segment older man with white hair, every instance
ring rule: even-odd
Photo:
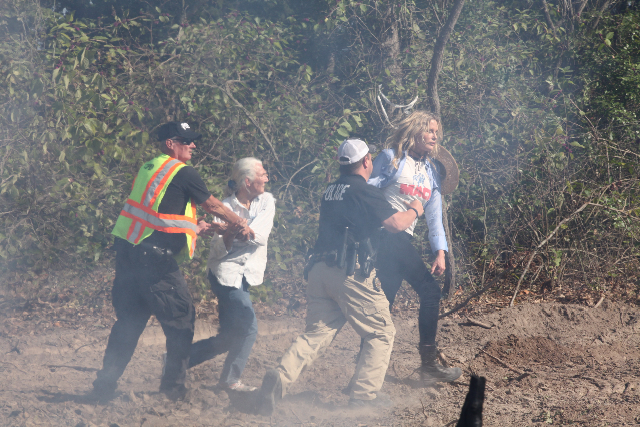
[[[229,226],[223,235],[217,234],[212,237],[208,262],[208,276],[212,290],[218,299],[220,329],[218,335],[192,344],[189,368],[228,351],[219,381],[220,387],[232,391],[252,391],[257,388],[242,383],[240,379],[257,335],[257,323],[248,288],[262,284],[267,261],[267,241],[272,228],[275,211],[275,201],[273,196],[264,190],[268,176],[261,161],[251,157],[238,160],[233,168],[227,191],[228,197],[223,200],[223,204],[233,212],[245,220],[255,234],[255,238],[245,241],[235,238],[243,229],[239,226]]]

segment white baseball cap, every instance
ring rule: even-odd
[[[353,138],[354,139],[347,139],[342,143],[338,149],[338,161],[340,165],[348,165],[353,164],[357,162],[366,156],[366,154],[374,150],[370,150],[370,146],[363,141],[362,140]]]

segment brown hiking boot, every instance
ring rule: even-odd
[[[420,345],[419,350],[422,362],[422,366],[420,368],[420,375],[423,382],[452,382],[459,378],[462,374],[462,369],[455,367],[447,368],[436,362],[438,351],[436,345]]]

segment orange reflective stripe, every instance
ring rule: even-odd
[[[126,239],[129,240],[134,230],[137,220],[134,218],[132,218],[133,220],[129,228]],[[124,209],[121,213],[121,215],[125,212]]]
[[[173,166],[180,165],[184,166],[184,163],[176,159],[172,158],[167,162],[165,162],[160,166],[159,173],[154,173],[149,182],[145,191],[141,196],[140,202],[148,206],[152,206],[155,204],[151,202],[152,198],[159,196],[164,189],[164,186],[160,187],[161,182],[166,183],[168,178],[169,180],[173,179],[166,176],[172,170],[174,176],[176,170]]]
[[[195,216],[192,218],[188,216],[184,215],[174,214],[162,214],[156,212],[152,209],[139,203],[132,199],[128,199],[126,203],[147,213],[161,219],[172,220],[179,220],[188,221],[194,224],[198,223]],[[194,211],[196,209],[191,209]]]
[[[144,201],[144,196],[153,182],[155,178],[163,169],[165,165],[173,159],[169,157],[154,174],[151,179],[147,183],[147,185],[143,194],[143,199]],[[132,222],[127,233],[127,240],[129,240],[135,229],[137,224],[135,217]],[[133,191],[135,184],[137,176],[133,179],[132,190]],[[143,229],[141,229],[136,241],[138,240]]]
[[[197,219],[185,215],[165,214],[159,214],[152,209],[141,204],[132,199],[128,199],[121,214],[126,217],[132,219],[132,224],[130,227],[127,240],[136,244],[139,242],[143,235],[147,226],[155,230],[170,233],[183,232],[180,230],[188,229],[194,233],[197,228]],[[172,226],[167,224],[154,224],[150,222],[151,218],[156,218],[160,221],[164,222],[166,221],[187,223],[192,225],[192,228]],[[140,213],[129,212],[133,209],[137,209]],[[143,219],[142,214],[146,214],[149,219]],[[136,234],[134,238],[131,237]]]
[[[190,223],[196,224],[197,222],[196,218],[192,218],[188,216],[184,215],[172,214],[157,214],[156,216],[161,219],[172,220],[182,220],[192,222]]]
[[[157,226],[140,218],[136,217],[136,216],[125,211],[121,211],[121,215],[131,219],[139,222],[146,227],[151,228],[155,230],[161,231],[169,233],[182,233],[189,234],[192,238],[197,236],[195,231],[191,229],[187,228],[169,227],[165,227]],[[135,243],[138,243],[137,239]]]
[[[175,159],[169,157],[156,171],[148,181],[145,188],[144,193],[143,191],[141,200],[144,200],[145,196],[147,193],[150,187],[159,173],[163,170],[166,164]]]
[[[139,224],[141,225],[137,236],[135,239],[134,244],[138,244],[139,243],[144,231],[146,227],[142,227],[143,224],[144,226],[144,221],[140,221]]]
[[[138,244],[155,231],[177,234],[185,234],[187,238],[187,246],[176,255],[176,259],[183,260],[186,255],[193,257],[197,235],[197,229],[196,206],[191,199],[188,204],[189,206],[183,215],[157,213],[158,207],[165,193],[167,187],[180,169],[186,165],[179,160],[164,154],[144,164],[133,181],[131,193],[117,221],[112,234],[125,239],[134,244]]]
[[[191,198],[191,206],[193,219],[197,226],[196,209],[196,205],[195,201]],[[192,243],[190,249],[190,257],[193,257],[195,251],[196,245],[197,233],[196,236],[192,239]]]
[[[148,206],[153,206],[159,194],[164,188],[167,180],[172,174],[174,170],[182,165],[182,163],[178,163],[173,165],[165,175],[157,187],[155,191],[153,196],[149,202]],[[155,176],[148,182],[150,183],[154,182],[152,181]],[[146,198],[143,194],[143,200]]]

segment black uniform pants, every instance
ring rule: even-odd
[[[405,232],[391,233],[383,229],[377,259],[376,271],[383,290],[391,306],[393,305],[395,298],[403,280],[407,281],[418,294],[420,301],[420,306],[418,319],[420,340],[421,345],[435,345],[441,291],[439,286],[423,261],[420,254],[411,243],[412,236]]]
[[[162,327],[166,338],[167,356],[164,375],[161,382],[161,390],[170,391],[184,386],[191,345],[194,333],[195,311],[188,287],[176,261],[172,257],[159,255],[140,246],[134,246],[122,240],[118,245],[116,259],[116,273],[112,293],[112,298],[117,320],[112,328],[105,353],[102,370],[98,372],[94,387],[103,391],[113,391],[117,386],[117,381],[123,373],[135,350],[139,339],[151,315],[155,315]]]

